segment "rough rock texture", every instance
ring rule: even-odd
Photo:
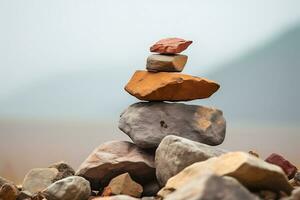
[[[288,177],[290,179],[292,179],[296,173],[297,172],[297,168],[287,160],[280,155],[275,153],[272,153],[265,161],[267,162],[278,166],[281,167]]]
[[[143,191],[143,187],[131,179],[130,175],[128,173],[124,173],[112,179],[107,187],[105,187],[104,192],[103,190],[102,196],[108,196],[117,195],[124,194],[122,195],[127,195],[135,197],[140,197]]]
[[[191,43],[192,45],[192,41],[185,40],[180,38],[168,38],[160,40],[150,47],[150,51],[164,54],[174,54],[179,53],[185,50]]]
[[[166,197],[165,200],[259,200],[256,196],[252,194],[237,181],[235,179],[228,177],[220,177],[215,175],[207,174],[209,175],[204,175],[197,178],[188,183]]]
[[[30,192],[26,191],[21,191],[18,196],[17,199],[18,200],[31,200],[32,196],[32,194]]]
[[[121,174],[128,172],[135,181],[143,185],[155,180],[154,155],[144,150],[139,148],[134,144],[130,142],[124,141],[111,141],[113,142],[108,142],[101,145],[93,151],[85,161],[81,165],[76,173],[77,175],[82,176],[89,180],[93,189],[97,190],[107,185],[111,179]]]
[[[7,183],[6,183],[1,186],[0,187],[0,200],[16,200],[17,197],[19,192],[18,191],[14,185]]]
[[[155,73],[144,71],[136,71],[130,80],[125,87],[125,90],[132,95],[141,100],[152,101],[185,101],[199,99],[207,98],[209,97],[218,90],[220,86],[215,82],[204,78],[196,77],[179,73],[175,73],[161,72]]]
[[[71,176],[57,181],[49,186],[43,191],[43,195],[45,196],[47,200],[87,200],[91,194],[91,190],[90,185],[88,181],[81,177],[75,176]]]
[[[121,115],[119,123],[119,128],[131,138],[137,146],[144,148],[150,148],[157,147],[163,138],[168,135],[175,135],[211,145],[217,145],[222,143],[225,137],[226,123],[221,111],[217,109],[200,106],[177,103],[151,102],[140,102],[132,105],[125,110]]]
[[[157,179],[161,186],[164,186],[168,179],[175,175],[188,166],[194,163],[206,160],[212,157],[220,156],[228,151],[223,150],[190,140],[181,137],[170,135],[164,138],[159,145],[156,151],[155,157],[155,161],[156,173]]]
[[[183,69],[187,61],[188,57],[185,55],[170,55],[152,54],[154,55],[150,55],[147,59],[147,63],[146,68],[148,71],[155,72],[181,72]]]
[[[37,168],[29,171],[26,175],[23,181],[22,188],[22,190],[27,191],[28,191],[33,194],[41,191],[48,187],[49,185],[53,183],[59,173],[57,169],[53,168]]]
[[[289,194],[293,189],[281,168],[277,166],[268,163],[247,153],[241,152],[230,152],[222,155],[218,157],[211,158],[205,161],[195,163],[187,167],[179,173],[173,177],[169,179],[165,187],[161,191],[160,189],[159,195],[163,197],[172,191],[178,189],[184,185],[191,181],[197,177],[207,173],[212,173],[223,176],[224,175],[230,176],[235,178],[241,183],[248,188],[252,190],[267,190],[284,191]]]
[[[49,166],[49,168],[54,168],[58,170],[59,172],[57,176],[53,182],[54,182],[61,179],[71,176],[73,176],[75,173],[74,169],[69,165],[66,163],[62,161],[61,162],[55,163]]]

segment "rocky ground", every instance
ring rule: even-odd
[[[219,84],[208,79],[181,74],[187,60],[187,56],[179,54],[193,42],[177,38],[170,38],[158,41],[149,50],[160,54],[150,55],[147,61],[147,71],[137,71],[124,89],[139,99],[149,101],[135,103],[127,108],[120,116],[119,128],[131,138],[133,142],[123,141],[111,141],[100,145],[85,159],[76,171],[71,166],[64,162],[59,162],[44,168],[36,168],[29,171],[24,178],[22,185],[16,185],[10,181],[0,177],[0,200],[145,200],[190,200],[227,200],[254,200],[258,199],[271,200],[275,199],[288,200],[300,200],[300,173],[296,167],[281,155],[273,153],[265,159],[259,157],[258,153],[253,151],[245,152],[235,152],[215,147],[225,141],[226,123],[221,110],[214,108],[176,103],[176,101],[187,101],[197,99],[208,98],[220,88]]]

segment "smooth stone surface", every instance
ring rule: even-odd
[[[196,142],[181,137],[170,135],[164,138],[159,145],[156,151],[155,157],[155,161],[156,173],[157,179],[161,186],[165,185],[168,179],[172,177],[178,173],[186,167],[194,163],[206,160],[212,157],[220,156],[222,154],[227,153],[227,151],[214,147],[201,143]]]
[[[53,168],[37,168],[29,171],[26,175],[23,181],[22,188],[22,190],[27,191],[28,191],[32,194],[39,192],[43,190],[53,183],[53,182],[56,178],[58,174],[59,173],[57,169]]]
[[[179,73],[175,73],[161,72],[155,73],[144,71],[136,71],[130,80],[125,87],[125,90],[130,94],[141,100],[152,101],[186,101],[198,99],[208,98],[220,88],[219,84],[213,81],[204,78],[196,77]]]
[[[198,177],[207,173],[213,173],[220,176],[230,176],[236,179],[250,190],[265,190],[284,191],[289,194],[293,189],[284,173],[280,167],[270,164],[262,160],[247,153],[243,152],[231,152],[222,155],[218,157],[211,158],[205,161],[195,163],[187,167],[179,173],[173,177],[169,179],[165,187],[161,191],[160,189],[159,195],[163,197],[172,191],[176,190],[182,187],[194,179]]]
[[[295,175],[297,171],[297,170],[296,166],[295,166],[287,160],[282,156],[278,154],[274,153],[267,157],[265,161],[267,162],[278,166],[281,167],[288,177],[290,179],[292,179]]]
[[[92,198],[89,200],[138,200],[140,199],[136,198],[126,195],[114,195],[116,196],[102,197],[98,197]]]
[[[7,183],[6,183],[1,186],[0,187],[0,200],[16,200],[17,197],[19,192],[16,189],[14,185]]]
[[[103,144],[96,148],[81,165],[75,174],[84,177],[91,182],[92,189],[97,190],[108,185],[109,181],[113,178],[121,174],[128,172],[133,179],[140,184],[144,185],[156,179],[155,174],[154,161],[154,157],[153,153],[149,152],[138,147],[134,144],[130,142],[124,141],[112,141]]]
[[[154,55],[150,55],[147,59],[147,63],[146,68],[148,71],[155,72],[181,72],[183,69],[187,61],[188,57],[185,55],[180,55],[178,54],[174,55],[170,55],[152,54]]]
[[[191,43],[192,45],[192,41],[186,40],[179,38],[166,38],[160,40],[150,47],[150,51],[164,54],[174,54],[179,53],[185,50]]]
[[[87,200],[91,194],[91,190],[90,185],[88,181],[81,177],[75,176],[71,176],[57,181],[49,186],[43,191],[43,195],[45,196],[47,200]]]
[[[166,197],[165,200],[259,200],[256,196],[252,194],[237,181],[235,179],[228,177],[221,177],[214,175],[204,175],[197,178],[188,183]]]
[[[49,168],[54,168],[58,170],[59,172],[57,176],[53,182],[54,182],[61,179],[71,176],[73,176],[75,173],[74,169],[69,165],[63,161],[60,162],[56,163],[55,163],[49,166]]]
[[[163,138],[168,135],[175,135],[211,145],[217,145],[222,143],[225,137],[226,123],[221,111],[217,109],[193,105],[188,105],[180,103],[149,102],[148,102],[140,102],[132,105],[125,110],[121,115],[119,122],[119,128],[131,138],[137,146],[144,148],[152,148],[157,147]]]
[[[143,187],[131,179],[130,175],[128,173],[124,173],[112,179],[107,187],[105,187],[104,192],[103,190],[102,196],[106,196],[119,195],[123,194],[124,195],[128,195],[134,197],[140,197],[143,191]]]

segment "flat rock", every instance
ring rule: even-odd
[[[19,192],[14,185],[7,183],[6,183],[1,186],[0,187],[0,200],[16,200],[17,197]]]
[[[192,41],[186,40],[179,38],[168,38],[160,40],[150,47],[150,51],[153,52],[155,52],[163,54],[175,54],[180,53],[186,49],[191,43],[192,45]]]
[[[186,167],[196,162],[204,161],[212,157],[220,156],[222,154],[227,153],[227,151],[220,149],[201,143],[196,142],[181,137],[170,135],[164,138],[159,145],[156,151],[155,158],[156,173],[157,179],[161,186],[165,185],[168,179],[172,177],[181,171]]]
[[[152,101],[187,101],[191,100],[207,98],[209,97],[218,90],[220,86],[215,82],[204,78],[196,77],[179,73],[175,73],[161,72],[155,73],[144,71],[137,70],[134,74],[130,80],[125,87],[125,90],[130,94],[141,100]]]
[[[125,110],[121,115],[119,123],[119,128],[131,138],[137,146],[144,148],[152,148],[157,147],[163,138],[168,135],[175,135],[211,145],[217,145],[222,143],[225,137],[226,123],[221,111],[217,109],[193,105],[188,105],[180,103],[149,102],[148,102],[140,102],[132,105]]]
[[[108,142],[101,145],[92,152],[88,157],[81,165],[76,173],[76,175],[82,176],[90,181],[93,190],[98,190],[103,187],[107,186],[110,180],[115,177],[121,174],[128,172],[135,181],[143,185],[155,180],[154,156],[153,153],[149,152],[138,147],[134,144],[130,142],[124,141],[111,141],[113,142]]]
[[[292,179],[295,175],[297,171],[297,170],[296,166],[295,166],[287,160],[282,156],[278,154],[274,153],[267,157],[265,161],[267,162],[278,166],[281,167],[288,177],[290,179]]]
[[[184,185],[179,189],[167,196],[165,200],[205,200],[259,200],[256,196],[252,194],[237,181],[233,178],[229,177],[221,177],[214,175],[208,174],[210,175],[204,175],[199,177]]]
[[[67,177],[72,176],[76,173],[75,172],[73,168],[65,162],[64,161],[60,161],[62,162],[55,163],[49,166],[49,168],[53,168],[57,169],[59,173],[57,175],[54,181],[53,182]]]
[[[47,200],[87,200],[91,194],[91,190],[90,185],[88,181],[81,177],[75,176],[70,176],[68,177],[57,181],[49,186],[43,191],[43,195],[45,196]]]
[[[131,179],[130,175],[128,173],[124,173],[112,179],[107,187],[105,187],[104,192],[103,190],[102,196],[108,196],[117,195],[124,194],[122,195],[127,195],[135,197],[140,197],[143,191],[143,187]]]
[[[189,182],[198,177],[207,173],[213,173],[217,175],[223,176],[225,175],[230,176],[236,179],[250,190],[266,190],[283,191],[289,194],[293,188],[289,183],[287,178],[281,168],[275,165],[270,164],[256,157],[243,152],[231,152],[222,155],[218,157],[211,158],[205,161],[195,163],[187,167],[179,173],[168,180],[165,187],[161,190],[160,189],[159,195],[163,197],[172,191],[176,190],[185,185]]]
[[[177,55],[170,55],[152,54],[154,55],[150,55],[147,59],[147,63],[146,68],[148,71],[155,72],[181,72],[183,69],[187,61],[188,57],[185,55],[175,54]]]
[[[43,190],[53,183],[59,173],[57,169],[53,168],[37,168],[29,171],[26,175],[23,181],[22,188],[22,190],[30,192],[32,194],[39,192]]]

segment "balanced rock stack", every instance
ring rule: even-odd
[[[300,200],[300,174],[295,166],[281,155],[273,153],[263,161],[255,151],[245,152],[231,152],[214,146],[222,143],[225,136],[226,123],[221,111],[217,109],[194,105],[189,105],[175,102],[206,98],[210,96],[220,88],[218,84],[207,79],[181,74],[187,60],[187,56],[178,54],[187,48],[192,42],[177,38],[160,40],[149,49],[159,54],[150,55],[147,60],[147,71],[137,71],[126,86],[126,91],[144,102],[135,103],[125,110],[121,115],[118,127],[131,138],[133,142],[123,141],[110,141],[100,145],[87,157],[79,167],[76,173],[71,166],[63,162],[56,163],[46,168],[31,169],[25,177],[21,186],[17,186],[12,182],[0,177],[0,200],[163,200],[255,200],[259,199],[268,200]]]
[[[188,58],[186,55],[179,54],[189,46],[193,42],[177,38],[162,39],[152,46],[149,51],[159,53],[150,55],[147,60],[147,71],[136,71],[128,83],[125,87],[126,91],[137,98],[149,102],[141,102],[133,104],[122,113],[119,123],[119,128],[131,138],[136,145],[142,148],[156,148],[164,137],[168,135],[176,135],[196,141],[211,145],[217,145],[223,142],[225,135],[226,124],[221,111],[217,109],[193,105],[188,105],[181,103],[167,103],[163,101],[173,102],[182,101],[188,101],[198,99],[208,98],[219,89],[220,85],[215,82],[207,79],[179,73],[183,70]]]

